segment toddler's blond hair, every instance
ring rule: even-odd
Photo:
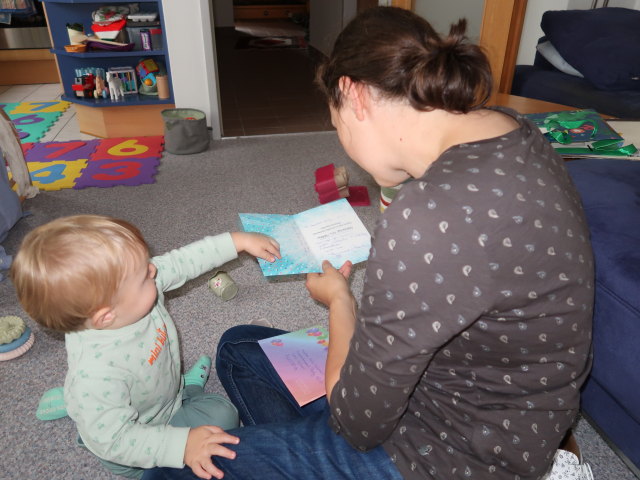
[[[110,306],[121,282],[134,261],[138,259],[148,260],[149,254],[148,246],[138,228],[123,220],[97,215],[77,215],[54,220],[35,229],[26,235],[11,267],[11,276],[20,302],[27,313],[36,321],[46,327],[60,332],[70,332],[82,329],[90,317],[102,307]]]

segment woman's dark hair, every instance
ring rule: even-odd
[[[471,43],[465,35],[467,21],[463,18],[456,24],[452,25],[448,36],[442,38],[425,19],[407,10],[394,7],[374,7],[364,11],[354,18],[337,37],[331,56],[318,66],[316,81],[332,107],[339,108],[343,100],[339,85],[340,77],[349,77],[352,81],[372,86],[385,98],[408,101],[413,108],[420,111],[439,109],[459,113],[464,113],[483,106],[491,95],[492,83],[491,69],[487,57],[479,46]]]

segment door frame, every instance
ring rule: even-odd
[[[490,64],[494,82],[494,93],[509,93],[511,88],[527,4],[527,0],[484,0],[483,15],[479,43],[484,49]],[[392,0],[390,5],[410,10],[414,9],[414,0]]]
[[[508,94],[511,89],[527,4],[527,0],[485,0],[479,43],[484,49],[489,59],[494,83],[493,94],[500,93]]]

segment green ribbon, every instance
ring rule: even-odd
[[[551,118],[545,120],[544,123],[548,131],[547,134],[560,144],[565,145],[572,143],[571,137],[569,133],[570,129],[580,128],[586,124],[592,125],[593,129],[591,133],[591,139],[597,134],[598,128],[598,123],[588,118],[587,112],[581,111],[575,112],[559,112]],[[577,147],[572,148],[558,147],[555,148],[559,153],[567,155],[572,154],[588,154],[593,153],[614,156],[628,156],[636,153],[639,150],[632,144],[623,146],[624,142],[616,139],[605,139],[593,142],[587,147]]]
[[[575,148],[567,147],[556,147],[555,150],[564,155],[579,154],[598,154],[610,156],[629,156],[635,154],[638,150],[632,143],[622,147],[623,142],[622,141],[611,139],[594,142],[586,148],[582,147]]]

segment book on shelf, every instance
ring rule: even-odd
[[[272,263],[258,258],[259,264],[265,276],[300,274],[312,272],[322,272],[322,262],[327,259],[336,269],[348,260],[355,264],[367,260],[371,244],[370,234],[348,201],[343,198],[293,215],[245,213],[238,214],[244,231],[262,233],[275,239],[280,245],[281,258]]]
[[[258,342],[265,354],[284,383],[300,406],[304,405],[321,397],[326,394],[325,381],[325,367],[328,349],[329,335],[327,327],[317,325],[296,331],[260,340]]]
[[[553,145],[555,150],[564,157],[576,158],[583,157],[629,157],[637,155],[637,148],[625,140],[602,116],[592,109],[583,109],[579,110],[546,112],[523,115],[533,122]]]

